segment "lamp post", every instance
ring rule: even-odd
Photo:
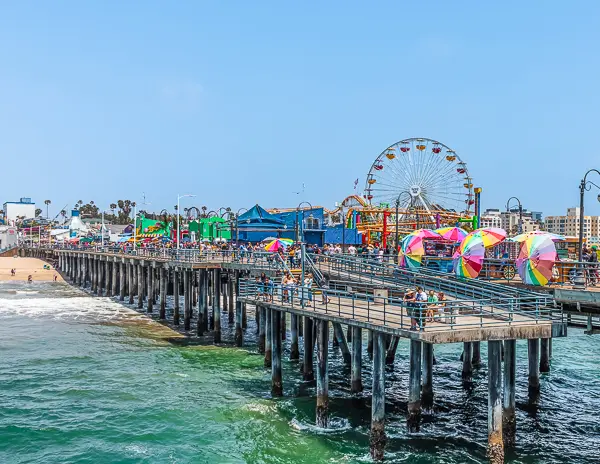
[[[346,221],[344,211],[344,206],[343,201],[340,208],[341,213],[342,231],[342,255],[345,251],[345,233]]]
[[[395,204],[395,241],[396,253],[398,253],[399,249],[399,213],[400,197],[404,194],[405,194],[409,195],[410,199],[411,199],[409,205],[412,205],[412,196],[409,191],[404,191],[400,193],[396,199]]]
[[[181,198],[190,197],[194,197],[197,195],[189,194],[178,195],[177,198],[177,249],[179,252],[180,244],[180,216],[179,212],[180,208],[180,200]]]
[[[236,245],[239,245],[239,220],[240,212],[243,210],[248,211],[248,209],[246,208],[241,208],[237,211],[236,216],[235,222],[236,226]]]
[[[304,218],[304,214],[305,210],[303,208],[302,211],[302,222],[299,227],[298,220],[299,211],[303,204],[307,204],[310,208],[312,211],[313,207],[310,202],[306,201],[303,201],[297,206],[296,211],[296,229],[297,241],[301,241],[299,240],[300,238],[303,243],[304,241],[303,226]],[[300,237],[298,236],[298,232],[300,232]]]
[[[592,182],[587,180],[588,174],[594,172],[600,175],[600,171],[593,169],[589,169],[586,173],[581,181],[580,186],[580,206],[579,229],[579,236],[578,257],[578,261],[582,263],[583,257],[583,237],[584,215],[584,199],[585,191],[591,189],[591,185],[595,186],[596,188],[600,189],[600,186]],[[598,195],[598,200],[600,203],[600,195]]]
[[[523,232],[523,210],[521,202],[517,197],[510,197],[507,202],[506,207],[507,213],[511,214],[510,213],[509,205],[511,200],[516,200],[518,204],[519,216],[518,231],[517,229],[518,234],[524,233]],[[510,221],[509,219],[509,223],[510,225]]]

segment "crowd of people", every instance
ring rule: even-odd
[[[408,314],[411,319],[411,330],[415,330],[424,329],[427,322],[442,321],[445,315],[446,304],[447,300],[444,293],[431,290],[427,293],[422,286],[417,286],[415,290],[410,290],[405,293],[403,300],[406,306]]]
[[[280,285],[276,285],[275,281],[264,273],[255,278],[257,298],[268,302],[272,302],[276,289],[283,303],[293,303],[296,296],[300,303],[307,302],[312,303],[313,299],[313,290],[314,276],[310,273],[306,273],[303,282],[301,276],[295,276],[288,272],[283,275]],[[324,304],[328,301],[326,292],[323,290],[321,303]]]

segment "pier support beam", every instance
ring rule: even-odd
[[[351,326],[352,351],[351,372],[351,393],[359,393],[363,390],[362,379],[362,329],[359,327]]]
[[[127,264],[128,283],[129,297],[129,304],[133,306],[134,300],[134,266],[131,262]]]
[[[399,341],[400,340],[398,336],[392,336],[391,339],[389,346],[386,353],[386,359],[385,361],[387,365],[392,365],[394,364],[396,352],[398,347]]]
[[[119,263],[119,299],[120,301],[124,301],[125,297],[126,286],[126,282],[125,263],[121,260]]]
[[[410,431],[418,431],[420,426],[421,406],[421,369],[422,347],[422,342],[414,340],[411,340],[410,345],[410,361],[409,384],[408,407],[408,411],[407,424]]]
[[[540,338],[540,363],[539,370],[541,373],[545,373],[550,372],[550,338]]]
[[[290,323],[291,327],[291,335],[290,358],[291,361],[295,361],[299,360],[299,345],[298,322],[299,316],[295,314],[291,314],[291,319]]]
[[[351,363],[351,354],[345,337],[344,332],[340,323],[333,323],[334,335],[335,339],[336,339],[341,350],[342,356],[345,364],[350,365]]]
[[[367,350],[367,352],[370,358],[372,359],[373,355],[373,332],[372,330],[368,330]]]
[[[148,270],[147,275],[147,312],[152,314],[154,303],[154,275],[153,271],[154,271],[153,267],[149,263],[147,270]]]
[[[434,346],[430,343],[423,343],[422,347],[423,353],[423,374],[421,398],[422,404],[425,409],[431,409],[433,405],[433,400],[434,396],[433,389],[433,358]]]
[[[236,346],[241,347],[243,344],[242,317],[242,301],[235,301],[235,342]],[[255,310],[258,312],[258,309]]]
[[[165,268],[161,266],[159,270],[159,280],[160,300],[159,317],[162,321],[166,319],[166,303],[167,283],[166,272]]]
[[[503,404],[503,431],[504,443],[506,447],[513,447],[515,443],[516,426],[515,405],[516,362],[516,340],[504,340],[504,349]]]
[[[213,300],[213,308],[214,330],[214,343],[221,343],[221,273],[219,269],[214,269],[214,288],[215,292]]]
[[[481,367],[481,351],[480,353],[481,342],[477,341],[473,342],[472,343],[472,367],[478,369]]]
[[[282,342],[281,337],[281,311],[272,310],[272,322],[271,327],[272,333],[271,337],[272,345],[272,360],[271,364],[272,372],[272,385],[271,392],[273,397],[279,397],[283,395],[282,376],[281,351]]]
[[[314,353],[314,342],[313,338],[314,334],[313,323],[314,325],[313,319],[304,316],[303,339],[304,348],[303,359],[303,379],[306,381],[310,381],[314,380],[314,361],[313,357]]]
[[[179,298],[180,294],[180,285],[179,280],[180,276],[180,272],[178,269],[174,269],[173,274],[173,293],[174,301],[173,324],[176,325],[180,325],[180,302]]]
[[[473,366],[472,362],[473,356],[473,347],[471,342],[464,342],[463,355],[462,378],[463,382],[471,381],[472,375]]]
[[[143,309],[144,293],[145,273],[143,264],[140,263],[138,266],[138,298],[137,305],[138,309]]]
[[[182,271],[183,284],[184,290],[184,330],[189,331],[191,328],[191,286],[190,271],[186,269]]]
[[[329,336],[329,325],[328,321],[322,320],[317,321],[317,337],[318,341],[317,356],[318,361],[317,372],[317,392],[316,415],[316,426],[322,428],[327,428],[328,424],[329,399],[328,394],[328,358]]]
[[[205,270],[198,270],[198,308],[197,331],[197,335],[200,336],[204,335],[206,322],[204,318],[205,314],[204,308],[206,303],[205,290],[205,285],[204,281],[205,277]]]
[[[488,439],[487,454],[491,464],[504,464],[504,449],[502,428],[503,424],[502,385],[501,361],[502,353],[502,341],[488,341]]]
[[[265,322],[265,347],[264,368],[270,368],[272,364],[272,322],[273,324],[272,315],[272,311],[269,307],[264,308],[266,313]]]
[[[118,264],[117,262],[113,260],[112,264],[111,262],[112,268],[112,276],[111,281],[112,287],[111,296],[117,296],[118,292],[119,281],[117,276],[118,274]]]
[[[256,306],[256,311],[260,313],[259,323],[258,346],[258,352],[264,355],[265,351],[266,325],[267,325],[266,320],[266,308],[260,306]]]
[[[539,367],[539,339],[528,339],[528,365],[529,369],[528,382],[528,386],[529,400],[532,402],[538,402],[540,390]]]
[[[386,335],[378,332],[374,336],[374,340],[372,386],[372,412],[370,438],[370,451],[372,459],[376,461],[382,461],[384,457],[384,450],[386,442],[385,427],[384,423],[385,419],[385,379]]]
[[[210,287],[209,286],[209,272],[206,270],[202,270],[201,273],[204,277],[203,284],[203,294],[201,297],[201,301],[203,313],[203,327],[205,332],[208,331],[209,321],[209,304],[208,299]]]
[[[229,311],[228,315],[229,319],[228,320],[230,324],[234,322],[235,311],[238,309],[234,305],[234,273],[230,272],[228,276],[227,284],[226,285],[227,291],[228,305]],[[240,318],[240,326],[241,324],[241,316]],[[236,273],[239,271],[235,271]]]

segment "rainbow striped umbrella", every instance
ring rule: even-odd
[[[280,238],[273,240],[266,245],[265,246],[265,250],[271,252],[276,252],[280,250],[281,249],[285,250],[287,247],[294,243],[295,242],[291,239],[283,238]]]
[[[474,231],[467,235],[472,235],[481,239],[485,248],[492,247],[500,243],[506,239],[507,235],[506,231],[502,229],[498,228],[482,228]]]
[[[453,257],[453,268],[454,272],[458,277],[469,278],[474,278],[478,276],[481,271],[485,254],[485,248],[483,240],[478,236],[468,234],[456,251]]]
[[[516,261],[516,265],[518,273],[524,283],[531,285],[540,286],[545,286],[552,277],[552,270],[557,258],[556,248],[554,242],[551,238],[540,235],[532,235],[521,243],[520,251]]]
[[[534,231],[523,233],[511,238],[507,239],[509,241],[518,242],[522,242],[526,241],[530,237],[538,236],[548,238],[554,242],[559,241],[563,241],[567,239],[564,236],[556,234],[537,230],[539,231]]]
[[[420,267],[422,262],[422,258],[425,254],[423,239],[438,239],[441,237],[436,232],[426,229],[421,229],[412,232],[403,238],[399,252],[400,256],[400,260],[399,262],[401,266],[413,269]]]
[[[462,242],[468,234],[468,232],[461,228],[457,227],[446,227],[440,228],[434,231],[439,234],[444,240],[455,242]]]

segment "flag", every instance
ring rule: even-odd
[[[354,182],[354,190],[358,189],[357,188],[358,182],[359,184],[359,179],[357,178]]]

